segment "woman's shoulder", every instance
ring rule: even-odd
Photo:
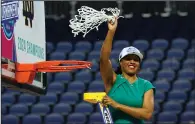
[[[155,88],[151,82],[145,79],[139,77],[138,80],[139,78],[139,84],[143,84],[142,85],[145,92],[151,89],[153,89],[155,93]]]
[[[144,79],[140,77],[138,77],[138,81],[143,83],[147,83],[152,84],[149,80]]]

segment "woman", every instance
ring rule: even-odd
[[[114,24],[110,22],[108,22],[108,29],[107,35],[101,49],[100,62],[100,72],[105,86],[105,90],[107,94],[108,95],[103,98],[102,102],[104,105],[108,105],[113,119],[114,123],[127,124],[140,124],[144,123],[144,120],[149,120],[152,116],[152,115],[154,108],[154,95],[155,89],[153,85],[148,81],[136,76],[140,69],[140,64],[143,58],[143,56],[137,48],[130,46],[132,47],[127,47],[122,50],[119,56],[119,68],[118,72],[120,73],[121,71],[121,74],[117,74],[117,73],[113,71],[112,67],[111,62],[109,59],[112,47],[112,43],[115,32],[117,27],[117,22],[118,24],[117,17]]]

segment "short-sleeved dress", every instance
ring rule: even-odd
[[[147,91],[153,88],[155,93],[155,88],[152,84],[152,83],[146,80],[139,77],[137,79],[134,83],[131,84],[130,82],[121,75],[117,75],[116,80],[113,86],[108,93],[108,96],[117,102],[124,105],[132,107],[136,107],[141,108],[143,104],[144,94]],[[110,106],[109,107],[114,123],[117,124],[143,124],[144,122],[143,120],[137,119],[125,113]]]

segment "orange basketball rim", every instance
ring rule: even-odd
[[[55,60],[53,61],[46,61],[34,63],[15,63],[14,66],[9,64],[2,64],[2,68],[8,69],[14,71],[15,73],[15,79],[12,79],[8,77],[5,78],[8,78],[12,80],[16,80],[19,83],[23,83],[32,84],[33,81],[35,77],[37,71],[38,72],[66,72],[78,69],[90,68],[92,65],[92,63],[87,61],[68,60],[58,60],[60,61]]]

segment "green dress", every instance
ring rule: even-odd
[[[117,75],[116,80],[114,83],[113,87],[111,89],[108,93],[108,96],[117,102],[121,104],[126,105],[132,107],[136,107],[141,108],[143,104],[143,100],[144,94],[145,92],[151,89],[155,89],[155,87],[148,81],[138,77],[138,79],[132,84],[131,85],[127,79],[126,79],[121,75]],[[137,119],[119,110],[112,108],[114,107],[109,106],[110,111],[112,116],[112,118],[115,124],[143,124],[144,122],[143,120]],[[154,91],[155,93],[155,90]]]

